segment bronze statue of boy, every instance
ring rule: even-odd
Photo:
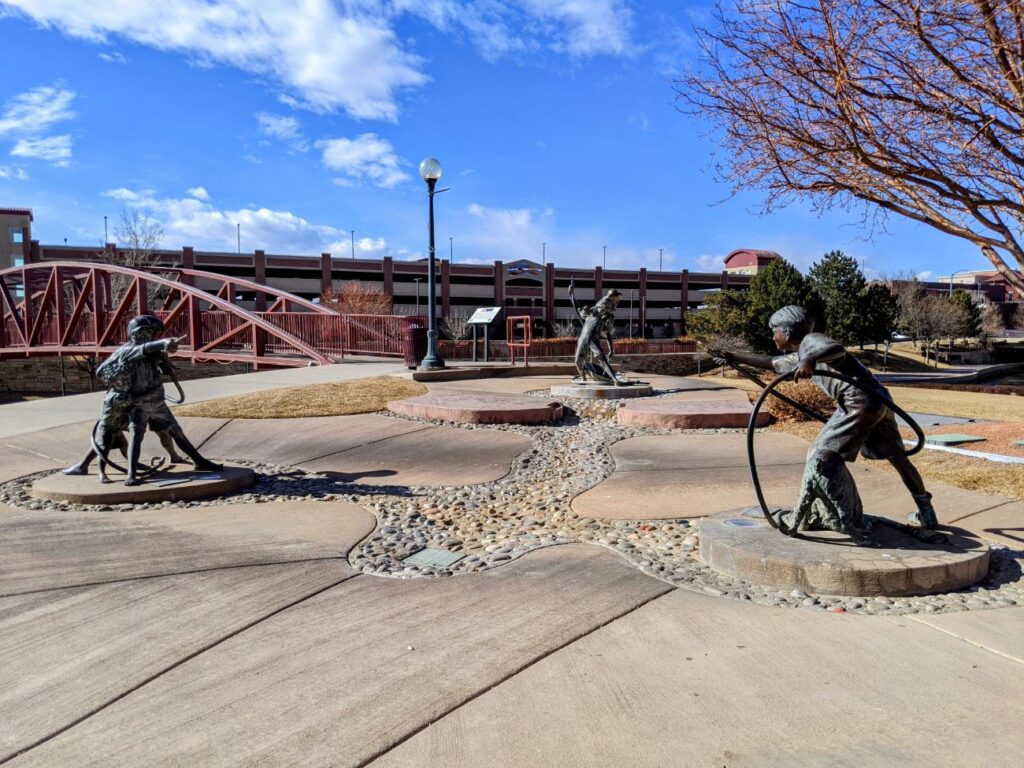
[[[163,322],[153,315],[142,315],[133,319],[128,326],[129,342],[121,346],[97,368],[97,376],[109,389],[96,430],[94,445],[79,463],[65,470],[66,475],[85,475],[92,459],[98,455],[99,478],[102,483],[110,482],[105,472],[109,451],[124,444],[123,432],[128,429],[126,486],[139,484],[139,459],[143,438],[148,426],[158,434],[172,461],[180,460],[174,452],[172,442],[188,456],[197,471],[220,471],[223,467],[203,457],[188,439],[165,401],[162,373],[171,374],[172,370],[167,355],[176,351],[181,338],[157,339],[164,331]]]
[[[887,459],[896,470],[918,507],[908,517],[910,522],[932,530],[938,525],[930,494],[925,488],[922,478],[905,453],[903,441],[893,413],[879,396],[888,398],[888,392],[868,370],[838,342],[813,331],[813,320],[804,308],[792,304],[774,312],[769,321],[776,345],[784,354],[776,357],[719,351],[711,352],[718,358],[780,373],[794,372],[793,381],[809,379],[836,401],[838,407],[819,433],[809,452],[797,504],[780,521],[790,528],[802,518],[807,530],[834,530],[856,536],[862,529],[863,507],[853,479],[845,464],[856,460],[858,453],[868,459]],[[836,379],[815,375],[815,370],[835,371],[859,382],[863,389]]]
[[[617,374],[611,366],[610,359],[614,354],[611,332],[614,325],[615,312],[622,295],[619,291],[611,290],[592,307],[578,307],[576,303],[574,282],[570,281],[568,290],[571,303],[582,324],[574,359],[579,378],[573,380],[579,383],[584,383],[588,376],[597,382],[614,386],[627,385],[632,383]],[[602,346],[602,340],[607,341],[608,353]]]

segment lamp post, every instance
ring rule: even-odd
[[[546,242],[542,242],[542,266],[547,264],[546,263]]]
[[[415,286],[415,311],[414,315],[417,316],[419,315],[420,300],[420,284],[423,278],[414,278]]]
[[[965,273],[971,273],[973,270],[958,270],[950,275],[948,293],[948,297],[951,297],[953,290],[953,283],[954,279],[958,274]]]
[[[419,366],[421,370],[432,370],[445,368],[444,362],[438,353],[437,346],[438,337],[436,311],[435,258],[434,203],[434,195],[447,190],[435,190],[436,183],[442,176],[442,165],[434,158],[428,157],[422,161],[419,168],[421,176],[427,185],[429,205],[428,230],[429,235],[428,282],[428,318],[427,351]]]
[[[603,247],[603,255],[602,268],[605,270],[606,266],[607,244],[601,247]]]
[[[108,242],[109,242],[108,227],[108,217],[104,215],[104,247],[105,249]]]
[[[453,236],[449,236],[450,246],[450,256],[449,261],[453,263]]]
[[[241,251],[240,248],[240,223],[236,223],[236,228],[237,248],[237,252],[240,256]]]
[[[664,271],[662,270],[663,258],[663,253],[664,249],[663,248],[659,248],[659,272]]]
[[[351,242],[351,258],[353,259],[355,258],[354,243],[354,229],[350,230]]]

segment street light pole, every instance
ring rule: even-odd
[[[105,249],[108,242],[109,242],[108,227],[108,217],[104,214],[104,247]]]
[[[452,262],[453,260],[453,236],[449,236],[450,246],[450,256],[449,261]]]
[[[240,246],[240,223],[236,223],[236,228],[237,248],[237,252],[240,256],[241,251]]]
[[[606,265],[607,245],[603,245],[603,255],[602,268],[605,269]]]
[[[659,248],[659,272],[664,271],[662,270],[663,258],[663,253],[664,249],[663,248]]]
[[[419,366],[421,370],[432,370],[444,368],[445,364],[438,352],[437,345],[438,336],[436,311],[435,258],[434,203],[434,195],[447,190],[435,190],[436,183],[442,177],[442,167],[436,159],[429,157],[420,163],[420,173],[428,188],[429,211],[428,218],[428,310],[427,352]]]
[[[948,292],[947,296],[951,297],[953,290],[953,283],[954,279],[958,274],[965,273],[970,273],[972,270],[958,270],[950,275]]]
[[[354,245],[354,229],[350,230],[351,240],[351,258],[353,259],[355,258]]]
[[[546,242],[542,242],[542,266],[547,264],[546,263]]]

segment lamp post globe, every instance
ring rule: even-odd
[[[422,161],[419,168],[421,176],[426,183],[428,188],[429,211],[428,220],[429,247],[428,254],[428,281],[427,294],[428,316],[427,351],[419,366],[420,370],[434,370],[444,368],[445,364],[438,352],[437,343],[438,337],[436,312],[435,257],[434,208],[435,185],[442,175],[442,167],[438,160],[431,156]]]

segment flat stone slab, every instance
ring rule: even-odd
[[[717,514],[700,521],[700,553],[703,560],[718,572],[752,583],[786,589],[799,589],[816,594],[866,596],[911,596],[948,592],[975,584],[988,573],[990,548],[984,543],[966,536],[948,533],[949,543],[926,543],[895,529],[882,525],[876,527],[873,537],[879,547],[854,546],[847,536],[831,532],[807,532],[804,538],[786,537],[771,527],[756,510],[740,510]]]
[[[563,407],[558,401],[529,397],[510,397],[462,392],[435,392],[402,400],[389,402],[387,407],[392,412],[415,417],[476,424],[532,424],[556,421],[562,417]]]
[[[642,381],[631,385],[616,386],[600,384],[575,384],[552,386],[550,390],[553,397],[567,397],[583,399],[621,399],[646,397],[652,395],[655,389],[649,384]]]
[[[691,399],[683,397],[648,399],[626,403],[617,412],[618,422],[623,425],[684,429],[709,428],[740,428],[748,425],[752,408],[745,395],[739,398]],[[766,411],[758,413],[757,426],[767,426],[771,417]]]
[[[957,445],[966,443],[981,442],[987,439],[979,436],[957,433],[952,434],[935,434],[926,436],[925,441],[928,444],[945,445]]]
[[[175,468],[146,478],[137,486],[124,486],[121,473],[108,473],[112,482],[102,485],[95,474],[69,476],[59,471],[34,481],[31,492],[34,497],[42,499],[92,505],[192,500],[214,497],[249,487],[255,483],[255,472],[250,468],[225,466],[220,472],[197,472],[187,468]]]

